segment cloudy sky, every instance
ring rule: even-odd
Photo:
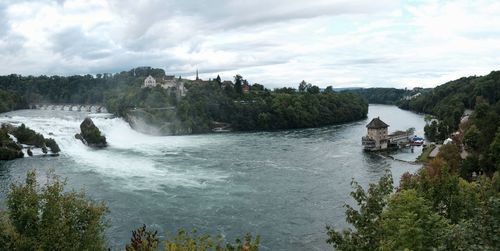
[[[237,72],[252,82],[258,82],[270,87],[295,86],[302,80],[324,87],[331,84],[335,87],[360,86],[399,87],[434,86],[462,76],[481,75],[500,69],[500,1],[466,0],[462,1],[324,0],[201,0],[197,1],[173,0],[0,0],[0,74],[51,75],[91,74],[123,71],[139,66],[150,66],[165,69],[167,73],[191,77],[198,67],[201,77],[207,79],[218,74],[224,79],[231,79]]]

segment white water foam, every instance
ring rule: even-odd
[[[207,170],[202,167],[193,167],[188,169],[184,166],[180,167],[169,163],[168,159],[173,156],[165,156],[164,152],[177,152],[187,147],[196,147],[210,143],[205,139],[198,137],[165,136],[161,137],[147,135],[134,131],[129,124],[120,118],[109,118],[111,116],[88,114],[107,138],[109,146],[103,149],[93,149],[84,145],[73,136],[79,132],[79,125],[85,116],[80,113],[65,111],[38,111],[28,110],[26,111],[18,111],[10,113],[12,117],[0,117],[0,122],[9,122],[16,125],[24,124],[47,137],[54,138],[61,148],[61,155],[70,157],[78,164],[76,168],[86,171],[91,171],[112,179],[122,188],[137,190],[150,190],[161,191],[161,187],[204,187],[209,183],[213,184],[225,180],[228,176],[225,172],[213,170]]]

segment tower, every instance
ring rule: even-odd
[[[196,69],[196,80],[199,80],[198,71],[198,69]]]

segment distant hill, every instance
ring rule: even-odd
[[[422,92],[429,91],[429,89],[415,88],[410,90],[406,89],[388,88],[346,88],[339,92],[346,92],[355,93],[361,95],[368,103],[377,104],[396,104],[396,102],[400,100]]]
[[[456,129],[465,109],[475,109],[477,97],[481,97],[496,109],[500,111],[500,71],[494,71],[489,74],[484,76],[475,76],[465,77],[445,83],[434,88],[430,91],[426,92],[421,95],[410,100],[400,100],[397,104],[400,108],[434,115],[444,122],[452,129]]]

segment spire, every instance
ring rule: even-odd
[[[199,80],[198,71],[198,69],[196,69],[196,80]]]

